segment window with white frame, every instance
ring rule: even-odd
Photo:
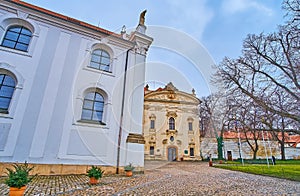
[[[91,92],[87,94],[86,95],[84,98],[82,110],[81,119],[84,120],[97,122],[102,123],[103,119],[104,105],[104,98],[100,93],[96,92]]]
[[[16,83],[15,79],[10,75],[6,73],[1,73],[0,71],[0,113],[8,113],[8,109],[11,102],[14,91],[15,91]]]
[[[1,46],[2,46],[26,52],[28,49],[29,44],[32,37],[32,32],[27,28],[23,26],[12,26],[8,28],[2,41]]]
[[[102,49],[94,49],[91,56],[91,60],[89,66],[89,67],[103,71],[110,72],[110,56],[108,52]]]

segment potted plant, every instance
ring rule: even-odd
[[[90,184],[97,184],[100,178],[102,178],[104,171],[100,168],[95,166],[91,166],[93,167],[91,168],[87,171],[87,175],[90,179]]]
[[[126,176],[131,177],[133,175],[132,172],[134,169],[133,165],[131,164],[133,163],[129,163],[129,165],[127,165],[124,167],[125,173],[126,171]]]
[[[29,166],[26,161],[25,164],[20,165],[18,164],[13,164],[13,168],[15,169],[6,168],[8,177],[5,182],[10,188],[10,196],[22,196],[24,193],[26,189],[26,185],[37,175],[33,176],[29,176],[29,172],[35,167],[29,167]]]

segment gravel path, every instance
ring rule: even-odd
[[[154,162],[146,163],[147,170],[144,175],[136,175],[132,178],[123,178],[111,183],[106,181],[104,177],[103,181],[104,185],[90,188],[90,189],[75,192],[71,195],[84,195],[88,196],[97,195],[300,195],[300,183],[297,182],[262,176],[247,174],[239,172],[225,170],[209,167],[207,163],[175,162],[177,163]]]
[[[115,196],[122,195],[195,195],[271,195],[300,195],[300,182],[286,180],[242,173],[238,172],[208,167],[208,163],[198,162],[177,162],[147,161],[145,165],[146,170],[144,174],[136,174],[132,177],[118,176],[105,176],[97,186],[89,186],[87,176],[83,175],[53,176],[38,176],[28,187],[25,195],[58,195],[71,196],[75,195],[80,196],[111,195]],[[7,195],[8,191],[8,187],[0,182],[0,195]]]

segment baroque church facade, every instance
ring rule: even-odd
[[[139,170],[144,168],[144,148],[142,132],[143,100],[143,85],[145,78],[145,66],[147,51],[154,39],[146,35],[146,27],[144,23],[145,11],[141,14],[139,23],[136,29],[129,33],[123,28],[120,34],[97,27],[64,15],[17,0],[2,0],[0,7],[0,131],[0,173],[10,163],[15,162],[35,164],[39,174],[54,174],[85,173],[88,165],[101,165],[111,169],[112,173],[130,162]]]
[[[145,160],[164,160],[173,161],[196,160],[201,160],[200,153],[200,142],[199,119],[199,105],[201,102],[196,96],[194,90],[190,93],[179,91],[171,82],[163,88],[159,88],[155,90],[149,90],[148,86],[145,87],[144,92],[144,119],[143,132],[145,140]]]

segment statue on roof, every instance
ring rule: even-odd
[[[147,11],[148,10],[144,10],[140,15],[139,25],[144,25],[145,21],[145,15]]]
[[[165,87],[166,90],[171,91],[178,91],[178,89],[174,86],[172,82],[169,82]]]

